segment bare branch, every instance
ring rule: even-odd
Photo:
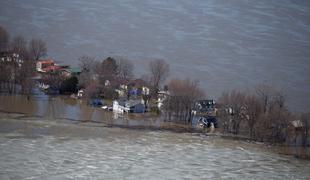
[[[30,42],[29,47],[29,51],[31,58],[37,61],[38,60],[42,57],[46,56],[47,54],[47,49],[46,44],[42,39],[38,38],[39,39],[33,38]]]

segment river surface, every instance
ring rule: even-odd
[[[57,0],[51,1],[29,0],[0,0],[0,24],[6,27],[13,35],[22,34],[28,37],[41,37],[48,43],[48,56],[53,58],[57,61],[73,65],[78,65],[78,57],[85,55],[95,56],[99,59],[109,56],[123,56],[133,60],[135,67],[135,73],[138,77],[147,72],[147,65],[150,60],[156,58],[166,59],[171,65],[171,78],[177,77],[197,79],[210,97],[216,98],[224,91],[234,89],[244,89],[251,88],[260,83],[270,84],[283,91],[287,97],[289,107],[295,111],[309,110],[310,102],[310,83],[310,0],[229,0],[197,0],[193,1],[183,0],[92,0],[91,2],[82,0]]]
[[[239,141],[226,140],[218,137],[210,137],[196,134],[182,133],[176,133],[164,131],[135,130],[77,125],[61,123],[55,123],[51,121],[26,121],[9,119],[5,120],[0,119],[0,179],[128,179],[277,179],[281,180],[286,179],[310,179],[310,162],[272,152],[255,144]]]

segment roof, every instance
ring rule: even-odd
[[[41,63],[44,64],[48,64],[46,63],[50,64],[55,62],[51,59],[44,59],[46,60],[42,60],[36,61]]]
[[[65,69],[67,71],[71,73],[81,73],[81,69],[77,67],[73,68],[69,68]]]
[[[62,69],[61,67],[57,66],[49,66],[43,69],[42,70],[46,72],[59,70]]]

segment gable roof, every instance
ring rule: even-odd
[[[47,59],[43,60],[39,60],[37,61],[38,63],[47,64],[52,64],[55,62],[51,59]]]
[[[43,69],[42,70],[46,72],[55,71],[62,69],[61,67],[57,66],[49,66]]]

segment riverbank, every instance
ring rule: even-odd
[[[53,118],[37,116],[28,116],[27,114],[14,112],[6,112],[0,109],[0,122],[6,121],[15,122],[23,122],[39,124],[49,124],[60,125],[60,124],[76,126],[77,127],[88,127],[88,126],[92,127],[123,128],[129,129],[146,130],[152,130],[156,131],[159,130],[163,131],[163,130],[167,131],[183,133],[198,133],[203,131],[198,130],[186,124],[181,124],[170,122],[164,122],[158,123],[159,121],[155,119],[137,120],[133,119],[113,119],[101,121],[85,120],[79,120],[67,118]],[[150,121],[150,123],[143,123],[146,121]],[[157,123],[153,121],[158,121]]]

